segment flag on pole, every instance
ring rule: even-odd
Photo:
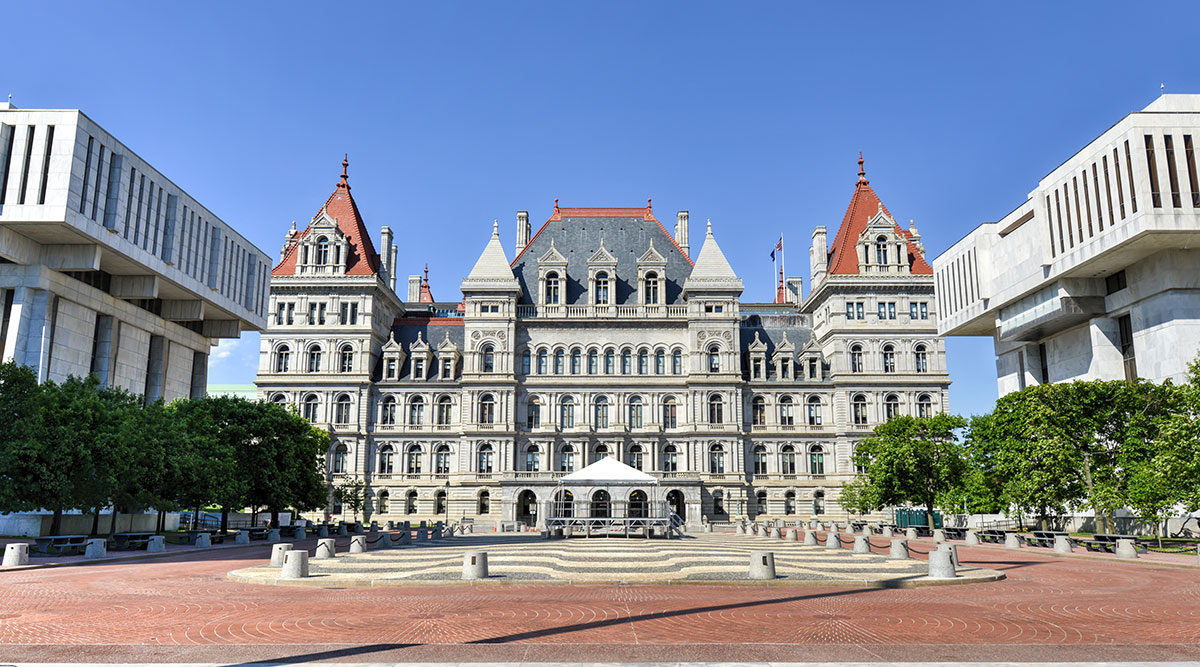
[[[782,236],[773,249],[770,254],[771,259],[774,261],[776,260],[776,253],[777,251],[782,253],[783,249],[783,245]]]

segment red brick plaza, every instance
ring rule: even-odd
[[[1004,571],[1008,580],[990,583],[898,589],[847,588],[803,585],[567,585],[563,584],[443,585],[334,589],[251,585],[228,580],[227,571],[261,563],[269,555],[266,546],[138,561],[0,573],[0,661],[216,662],[296,659],[355,662],[410,661],[1033,661],[1200,660],[1200,572],[1193,553],[1186,568],[1157,563],[1054,557],[1038,551],[959,547],[963,562]]]

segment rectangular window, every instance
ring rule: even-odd
[[[4,160],[4,166],[3,171],[0,175],[0,205],[5,204],[6,194],[11,166],[13,159],[13,152],[16,130],[15,126],[9,128],[7,145],[3,154]],[[9,126],[0,124],[0,131]],[[0,132],[1,137],[4,132]]]
[[[808,361],[808,377],[810,380],[814,380],[818,379],[818,360],[814,358],[810,358]]]
[[[926,302],[922,302],[919,304],[920,318],[922,320],[928,320],[928,305]]]
[[[1057,250],[1055,244],[1054,224],[1052,215],[1049,195],[1046,195],[1045,199],[1046,219],[1047,217],[1048,230],[1050,241],[1050,246],[1052,258],[1057,256]]]
[[[910,302],[910,319],[914,320],[918,319],[918,307],[916,302]]]
[[[1125,380],[1134,380],[1137,376],[1136,361],[1135,357],[1133,336],[1132,332],[1131,319],[1129,315],[1125,315],[1118,318],[1118,323],[1121,352],[1124,364]]]
[[[1074,231],[1072,225],[1071,209],[1070,194],[1065,183],[1062,188],[1062,202],[1066,215],[1066,225],[1068,241],[1068,245],[1073,248],[1075,243],[1074,238]],[[1056,202],[1058,193],[1056,189]]]
[[[1159,186],[1153,139],[1152,135],[1144,135],[1144,140],[1147,158],[1147,162],[1148,176],[1151,188],[1152,206],[1155,208],[1161,208],[1162,204],[1161,195]],[[1131,183],[1131,194],[1133,188]]]
[[[1126,163],[1126,171],[1128,183],[1130,190],[1131,213],[1137,214],[1136,192],[1134,182],[1130,147],[1127,139],[1124,144]]]
[[[139,245],[141,237],[141,229],[142,207],[144,197],[145,185],[145,175],[140,175],[136,208],[134,212],[134,224],[133,241],[134,245]]]
[[[1126,288],[1127,286],[1125,270],[1121,270],[1111,275],[1106,277],[1106,294],[1110,295]]]
[[[99,197],[102,182],[104,184],[105,150],[105,146],[101,144],[98,155],[95,186],[93,187],[91,218],[93,221],[97,221]]]
[[[1054,191],[1054,195],[1056,218],[1058,230],[1059,250],[1061,252],[1065,252],[1065,247],[1062,220],[1062,212],[1059,192],[1056,187]],[[1069,222],[1068,224],[1068,231],[1069,229]]]
[[[35,130],[35,126],[31,125],[28,128],[27,139],[21,178],[18,191],[19,195],[18,204],[25,204],[30,164],[32,158],[32,154]]]
[[[1196,208],[1200,208],[1200,185],[1198,182],[1197,169],[1192,135],[1184,135],[1184,141],[1185,159],[1187,167],[1191,197],[1192,207]]]
[[[1172,135],[1164,135],[1164,147],[1166,160],[1173,207],[1178,208],[1182,207],[1182,204],[1177,170],[1174,153],[1173,139]]]
[[[1123,185],[1120,168],[1120,162],[1117,149],[1113,149],[1113,165],[1115,173],[1115,177],[1118,193],[1118,199],[1120,211],[1120,219],[1123,220],[1126,218],[1126,213],[1125,202],[1123,194]],[[1110,219],[1110,224],[1113,222]]]
[[[1041,380],[1042,384],[1050,382],[1048,370],[1048,363],[1047,348],[1045,344],[1041,343],[1038,347]]]
[[[47,134],[41,174],[41,179],[38,204],[45,204],[49,174],[50,161],[52,153],[55,126],[51,125],[47,127]]]
[[[1098,176],[1098,171],[1096,163],[1092,163],[1092,167],[1093,189],[1096,207],[1096,215],[1099,231],[1103,232],[1104,228],[1103,223],[1104,218],[1103,214],[1103,210],[1100,197],[1100,190]]]
[[[89,136],[87,145],[85,161],[85,167],[83,173],[83,179],[80,200],[79,213],[86,215],[86,208],[88,200],[87,194],[90,181],[91,168],[93,153],[94,138]]]
[[[129,180],[130,186],[127,198],[127,205],[125,213],[123,231],[122,236],[127,239],[129,238],[129,226],[132,215],[133,193],[133,188],[136,181],[136,177],[135,168],[131,167]]]
[[[1083,239],[1083,217],[1084,213],[1080,206],[1080,200],[1078,179],[1073,176],[1073,190],[1075,201],[1076,211],[1079,221],[1080,238]],[[1088,238],[1094,236],[1093,226],[1091,219],[1090,201],[1088,200],[1087,189],[1086,170],[1083,178],[1084,192],[1083,201],[1086,207],[1088,231]]]

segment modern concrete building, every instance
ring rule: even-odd
[[[119,386],[150,399],[204,396],[208,352],[214,341],[265,327],[269,260],[266,255],[78,110],[20,110],[5,102],[0,105],[0,292],[2,357],[34,368],[41,381],[96,374],[104,384]]]
[[[850,460],[855,444],[888,416],[945,410],[948,380],[933,295],[933,278],[915,230],[901,230],[860,173],[850,205],[831,245],[822,226],[814,236],[812,294],[800,304],[800,278],[780,279],[773,302],[744,303],[743,286],[708,226],[693,260],[687,211],[679,211],[671,234],[650,208],[555,208],[535,234],[526,212],[518,212],[514,257],[510,260],[494,224],[481,256],[452,299],[436,301],[427,275],[410,277],[404,301],[394,293],[397,251],[387,226],[377,253],[353,199],[344,164],[334,192],[303,231],[289,230],[271,282],[271,320],[263,336],[257,386],[264,399],[292,405],[332,434],[327,465],[333,484],[353,477],[367,482],[370,515],[382,519],[467,518],[484,522],[539,522],[538,509],[567,490],[555,488],[560,478],[608,455],[659,478],[658,491],[632,486],[615,495],[597,488],[570,491],[593,510],[663,498],[689,525],[740,518],[847,517],[836,501],[841,483],[856,474]]]
[[[1200,139],[1200,95],[1163,95],[1141,111],[1129,114],[1041,179],[1027,199],[999,221],[981,225],[934,260],[942,335],[993,336],[995,344],[1000,395],[1034,384],[1079,379],[1115,379],[1140,377],[1156,381],[1184,379],[1188,362],[1200,352],[1200,202],[1195,145]]]

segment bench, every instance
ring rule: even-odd
[[[944,527],[943,530],[944,534],[948,540],[965,540],[968,529],[964,527]]]
[[[264,540],[267,538],[269,529],[263,526],[259,526],[257,527],[252,527],[245,529],[249,534],[250,539],[255,540],[263,539]]]
[[[114,544],[113,550],[133,550],[146,549],[154,533],[113,533],[112,540]]]
[[[1032,536],[1022,536],[1021,539],[1026,545],[1049,548],[1053,548],[1055,544],[1055,538],[1058,536],[1068,536],[1069,534],[1064,531],[1033,531]]]
[[[63,535],[56,536],[35,537],[35,555],[66,555],[81,554],[86,550],[88,535]]]
[[[225,536],[216,529],[188,529],[185,544],[194,545],[197,537],[201,534],[208,534],[212,544],[223,543]]]
[[[1018,531],[1003,529],[989,529],[980,531],[976,534],[981,542],[987,542],[991,543],[1004,544],[1008,533],[1014,533]]]
[[[1133,541],[1136,552],[1140,554],[1148,553],[1148,547],[1141,539],[1133,535],[1109,534],[1095,534],[1091,540],[1080,539],[1074,540],[1076,544],[1081,544],[1090,551],[1095,551],[1112,553],[1116,553],[1117,540],[1121,539],[1128,539]]]

